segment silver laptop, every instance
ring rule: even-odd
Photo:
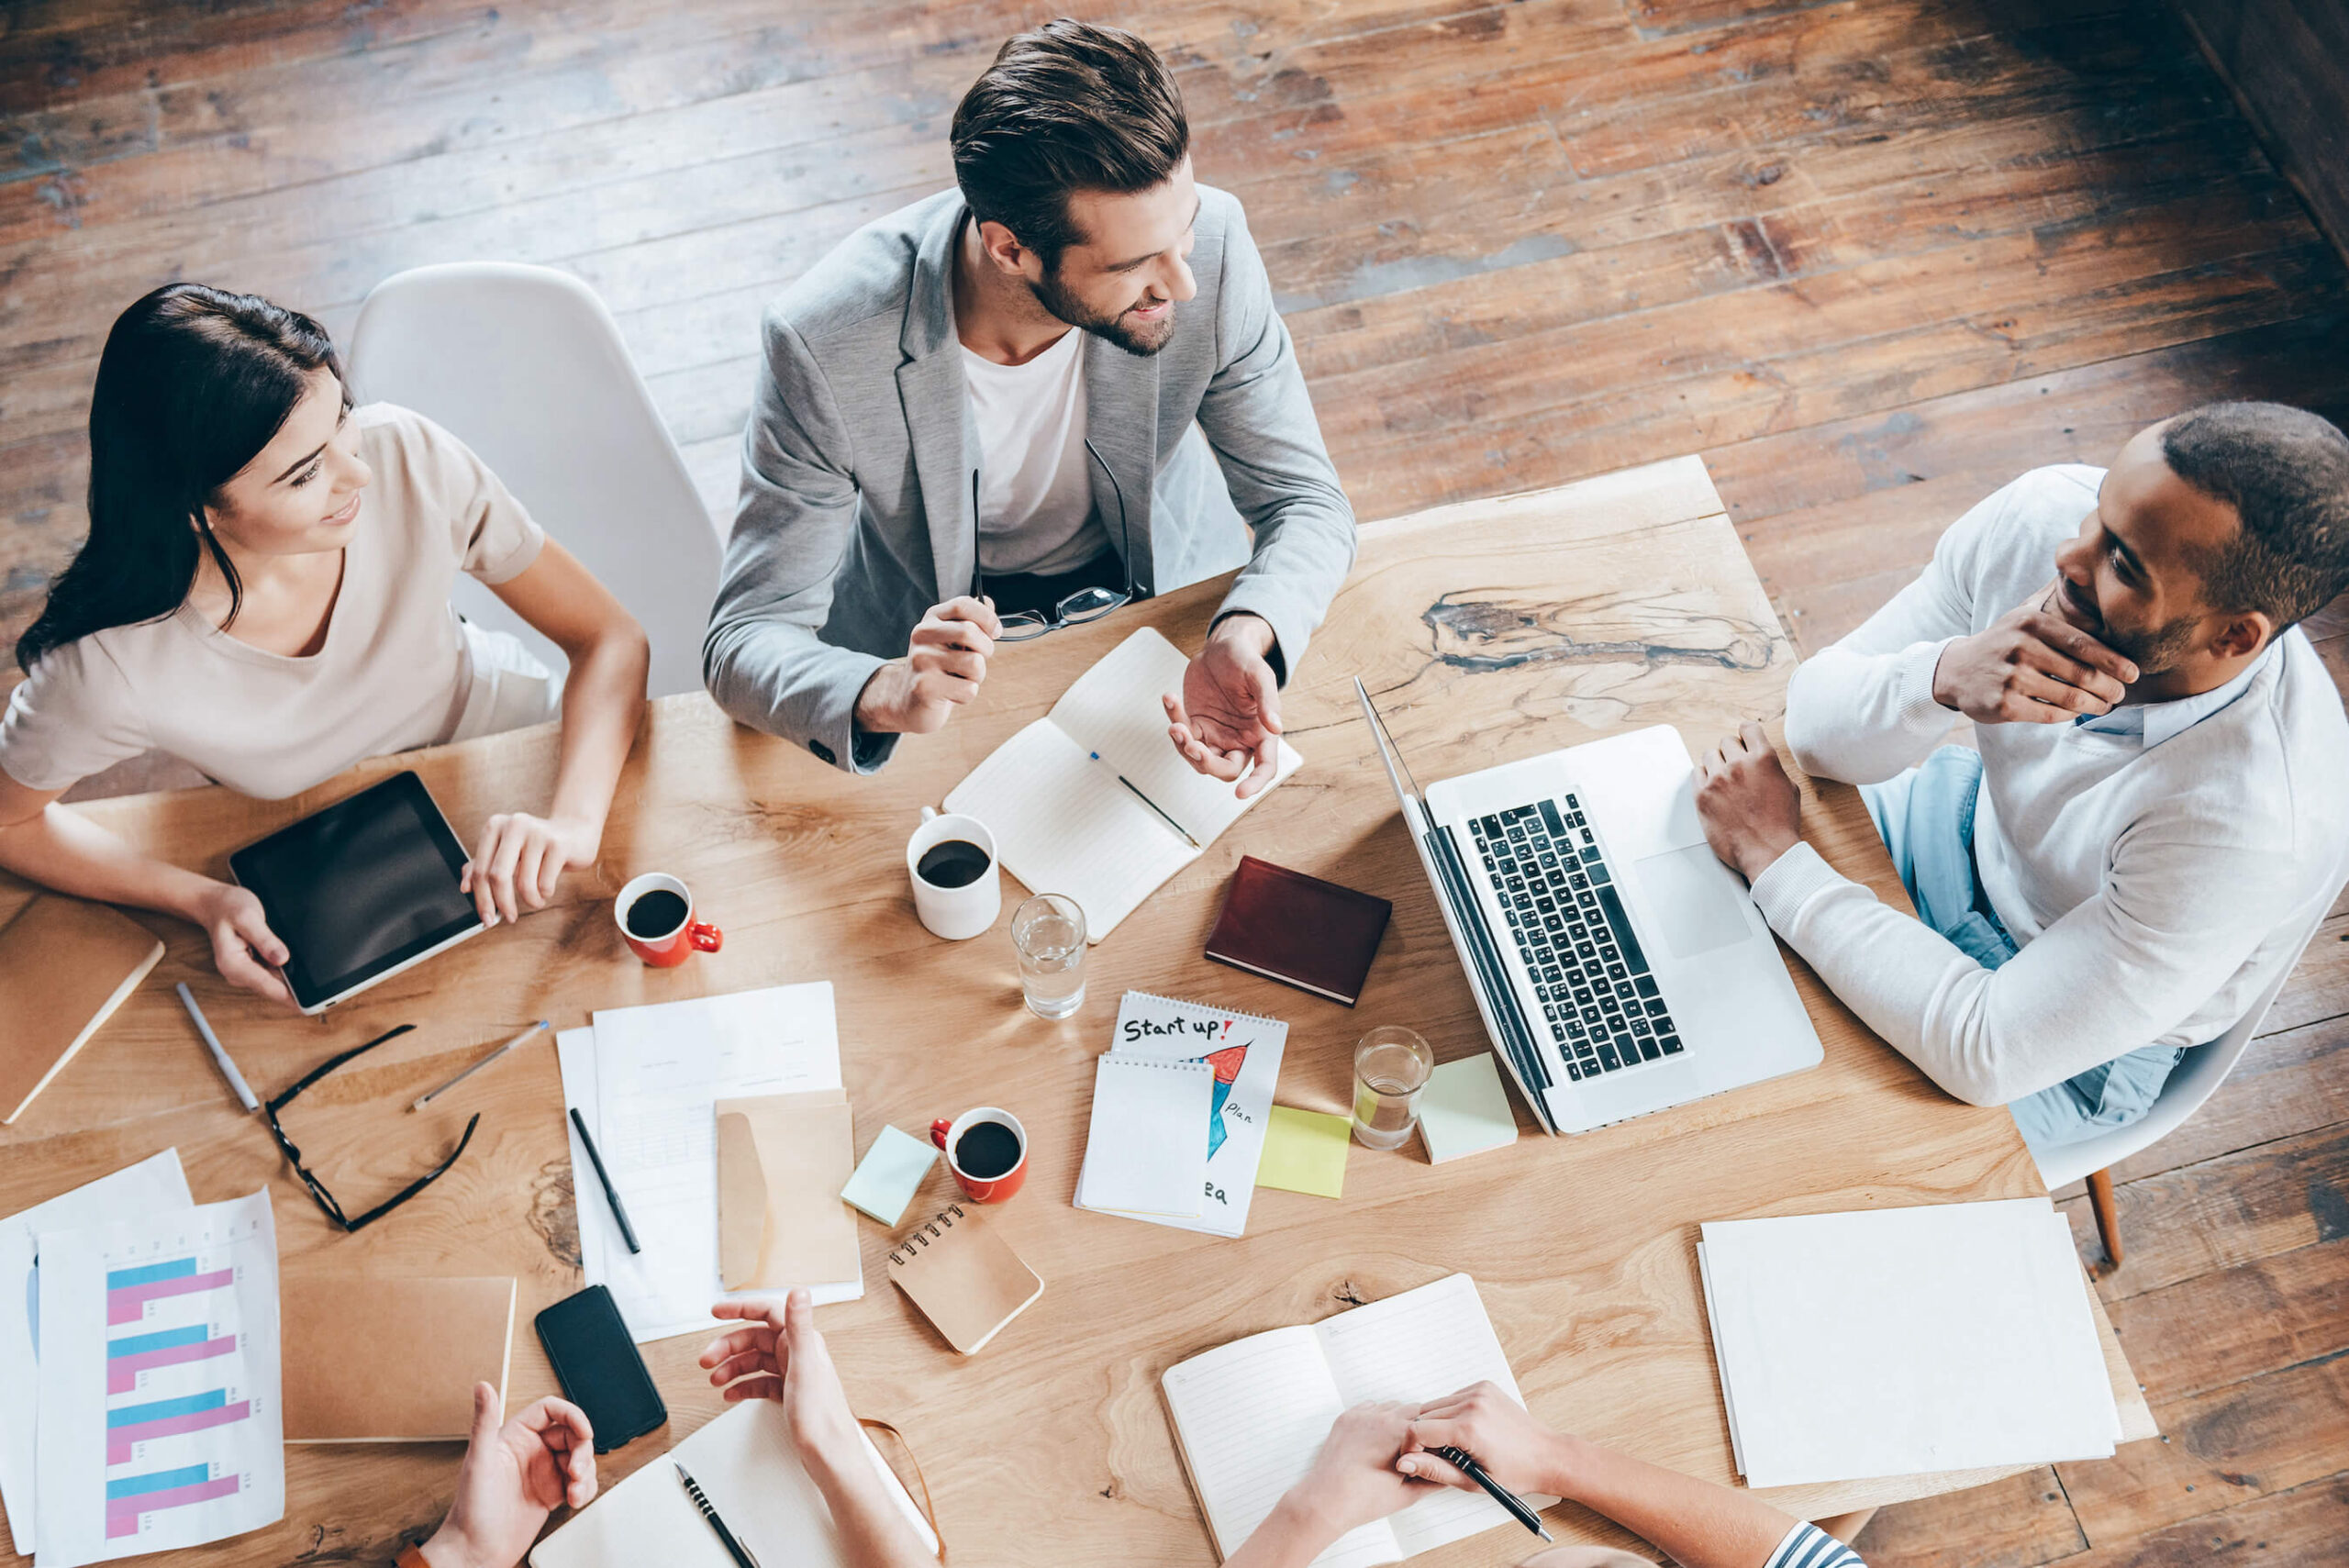
[[[1742,885],[1706,845],[1694,800],[1694,768],[1676,729],[1654,726],[1441,782],[1421,795],[1359,677],[1356,691],[1497,1054],[1548,1130],[1579,1132],[1819,1064],[1824,1052],[1766,925]]]

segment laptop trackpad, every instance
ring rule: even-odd
[[[1686,960],[1744,940],[1749,932],[1744,912],[1748,900],[1709,846],[1702,843],[1636,861],[1632,873],[1646,910],[1675,959]]]

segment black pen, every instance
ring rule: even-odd
[[[641,1250],[620,1199],[609,1178],[596,1145],[577,1108],[572,1107],[570,1116],[631,1254],[640,1254]]]
[[[680,1462],[672,1461],[687,1494],[740,1568],[761,1568],[757,1561],[729,1529],[696,1481]]]
[[[1525,1503],[1492,1478],[1470,1453],[1455,1446],[1444,1446],[1431,1451],[1463,1473],[1502,1506],[1520,1522],[1546,1542],[1553,1540],[1534,1513]]]
[[[1112,773],[1120,784],[1124,787],[1194,849],[1203,848],[1194,837],[1145,794],[1122,774],[1116,773]],[[1104,761],[1098,751],[1092,751],[1089,760]]]

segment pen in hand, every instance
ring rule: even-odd
[[[1455,1446],[1443,1446],[1428,1451],[1450,1463],[1483,1489],[1523,1525],[1545,1541],[1553,1540],[1532,1510],[1521,1500],[1490,1476],[1471,1454]]]

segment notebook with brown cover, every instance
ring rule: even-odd
[[[459,1278],[286,1275],[280,1278],[284,1437],[286,1442],[462,1440],[471,1431],[473,1385],[486,1381],[505,1394],[518,1287],[513,1277]]]
[[[133,991],[164,953],[165,944],[146,929],[107,905],[52,895],[33,897],[0,931],[0,1018],[8,1021],[0,1035],[0,1124],[13,1122]]]
[[[1207,958],[1282,982],[1351,1006],[1356,1004],[1392,911],[1391,902],[1246,855],[1235,869],[1222,908],[1206,943]]]
[[[889,1253],[889,1273],[958,1353],[972,1355],[1043,1294],[1043,1282],[975,1210],[954,1203],[902,1236]]]

